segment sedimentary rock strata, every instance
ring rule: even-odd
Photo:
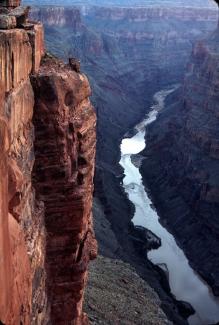
[[[64,66],[62,62],[52,58],[45,58],[38,74],[32,77],[35,95],[35,107],[34,120],[36,141],[35,146],[36,159],[34,172],[35,184],[36,189],[45,205],[45,224],[47,232],[47,253],[46,258],[49,300],[51,305],[52,324],[63,324],[70,323],[72,319],[78,318],[78,325],[85,322],[81,307],[83,291],[87,276],[87,267],[89,260],[96,256],[96,244],[93,233],[91,209],[92,205],[94,162],[96,139],[95,129],[96,117],[92,106],[88,98],[90,94],[90,87],[87,79],[84,74],[79,74],[72,70],[70,66]]]
[[[96,120],[94,111],[89,101],[90,89],[87,79],[84,75],[72,71],[59,62],[57,70],[47,62],[40,69],[40,63],[44,53],[44,43],[43,28],[40,23],[29,22],[27,16],[28,10],[18,7],[21,1],[1,1],[0,28],[0,199],[0,323],[10,325],[48,324],[66,324],[66,320],[75,324],[79,324],[86,319],[82,311],[83,293],[86,282],[88,261],[96,256],[96,243],[93,237],[91,208],[92,199],[94,161],[96,137],[95,128]],[[46,195],[46,189],[47,181],[51,187],[50,197]],[[53,89],[58,97],[54,99],[54,93],[47,92]],[[49,83],[57,81],[52,89]],[[40,137],[45,134],[44,143]],[[58,219],[59,211],[63,219]],[[42,107],[38,103],[42,99]],[[37,170],[41,162],[41,169]],[[45,180],[44,186],[40,183]],[[6,25],[1,25],[4,20]],[[51,106],[55,102],[57,106]]]

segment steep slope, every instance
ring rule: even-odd
[[[36,200],[31,177],[34,160],[33,155],[33,129],[32,120],[34,100],[34,96],[29,77],[31,71],[36,71],[43,52],[43,45],[39,41],[43,36],[43,30],[41,24],[35,24],[27,31],[23,29],[12,29],[0,30],[0,57],[1,73],[0,77],[1,89],[1,125],[0,131],[1,137],[1,184],[0,195],[1,241],[0,248],[1,256],[0,279],[1,294],[0,301],[0,321],[5,324],[28,324],[32,321],[39,321],[42,317],[46,318],[45,268],[45,230],[43,220],[43,205]],[[32,55],[32,47],[38,46],[39,57]],[[5,4],[12,5],[12,2],[5,2]],[[31,33],[31,43],[28,37]],[[16,18],[14,23],[16,27]]]
[[[106,258],[99,256],[95,262],[90,268],[90,272],[89,281],[85,298],[85,309],[90,319],[90,324],[115,325],[113,324],[134,325],[132,324],[140,325],[145,324],[156,325],[173,324],[167,319],[160,306],[160,300],[151,287],[143,280],[129,264],[125,264],[120,260]]]
[[[150,189],[162,220],[175,235],[179,242],[184,248],[193,266],[211,286],[215,294],[219,296],[219,261],[218,236],[219,222],[218,218],[219,210],[219,166],[218,162],[219,124],[218,114],[219,54],[218,42],[219,38],[219,28],[207,39],[199,42],[195,45],[183,86],[168,102],[173,103],[160,114],[158,121],[150,127],[147,139],[147,148],[142,154],[147,158],[143,162],[141,170],[145,183]]]
[[[96,133],[95,129],[96,121],[95,114],[88,98],[90,91],[89,83],[84,75],[74,71],[73,67],[54,61],[49,57],[40,68],[40,61],[44,54],[44,37],[42,24],[38,23],[28,22],[28,8],[19,7],[20,1],[1,1],[0,12],[0,142],[0,279],[0,324],[14,325],[47,324],[55,321],[56,324],[66,324],[66,320],[75,324],[87,323],[87,319],[82,310],[83,294],[87,276],[87,266],[90,259],[96,257],[96,242],[93,236],[91,211]],[[67,206],[66,199],[71,199]],[[63,79],[68,79],[69,84]]]

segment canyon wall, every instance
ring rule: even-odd
[[[1,100],[1,195],[1,269],[1,280],[0,319],[3,324],[29,324],[33,321],[39,322],[42,317],[46,318],[45,266],[45,231],[43,219],[43,204],[35,199],[35,193],[32,187],[32,170],[34,162],[33,143],[33,126],[32,121],[34,101],[34,95],[30,81],[30,73],[35,71],[43,54],[43,44],[37,44],[38,39],[43,39],[43,30],[42,25],[36,24],[27,29],[10,29],[0,30]],[[37,46],[40,52],[38,56],[34,56],[32,47]]]
[[[96,116],[88,98],[90,94],[90,86],[85,75],[77,73],[56,59],[44,58],[38,74],[32,77],[33,86],[35,94],[35,109],[33,121],[35,128],[35,150],[36,160],[34,170],[34,183],[36,190],[45,206],[45,226],[47,231],[46,260],[48,296],[51,306],[51,314],[52,324],[64,324],[69,323],[74,319],[78,318],[78,324],[86,324],[86,317],[81,315],[83,291],[87,278],[87,268],[89,260],[95,258],[97,249],[93,233],[92,217],[91,210],[92,206],[94,163],[96,140],[95,126],[96,122]]]
[[[147,147],[143,154],[146,158],[143,162],[141,170],[145,183],[150,188],[162,220],[174,234],[185,251],[194,268],[209,284],[213,289],[215,295],[219,295],[219,251],[218,247],[219,225],[218,219],[219,209],[219,150],[219,117],[218,113],[219,93],[219,49],[218,45],[219,35],[219,27],[207,39],[197,42],[193,49],[183,85],[168,101],[168,105],[160,115],[157,122],[149,128],[147,139]]]
[[[86,76],[59,62],[54,63],[50,57],[40,66],[41,59],[44,55],[44,32],[41,24],[29,22],[27,18],[28,8],[19,8],[20,1],[1,1],[0,6],[0,153],[0,277],[0,323],[8,325],[23,324],[67,324],[62,313],[73,324],[87,322],[82,310],[83,293],[87,276],[88,261],[96,256],[96,243],[93,236],[91,208],[92,202],[93,176],[96,135],[95,128],[96,120],[93,108],[89,101],[90,89]],[[50,84],[54,85],[53,93],[48,91]]]

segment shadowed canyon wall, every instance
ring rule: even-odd
[[[218,112],[219,106],[219,48],[218,44],[219,38],[219,27],[207,39],[197,42],[194,46],[183,85],[169,100],[168,106],[160,116],[155,124],[150,127],[149,134],[147,138],[147,148],[142,154],[147,158],[143,162],[141,169],[145,182],[150,188],[161,217],[179,241],[184,248],[193,266],[210,285],[213,289],[215,295],[219,295],[219,260],[218,237],[219,222],[218,218],[219,210],[219,166],[218,162],[219,156],[219,117]]]
[[[86,323],[87,319],[82,310],[83,293],[86,282],[88,261],[96,256],[96,243],[93,235],[91,207],[92,203],[93,177],[96,136],[95,126],[96,120],[93,108],[89,101],[90,87],[86,77],[71,67],[47,57],[40,66],[41,59],[44,55],[44,32],[41,24],[29,22],[27,18],[28,9],[19,7],[20,1],[0,1],[0,156],[0,318],[1,324],[13,325],[22,324],[66,324],[66,319],[73,324]]]

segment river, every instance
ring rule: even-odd
[[[134,225],[138,226],[142,226],[150,230],[160,238],[162,243],[161,247],[155,250],[151,250],[148,254],[148,258],[156,265],[166,265],[168,272],[171,291],[175,296],[177,300],[182,300],[190,303],[197,313],[188,319],[190,325],[203,325],[216,324],[219,320],[219,300],[213,296],[211,290],[208,286],[197,274],[191,267],[182,249],[177,244],[173,236],[167,229],[163,227],[159,221],[159,217],[156,211],[152,206],[152,202],[147,193],[143,184],[141,175],[138,168],[132,163],[131,156],[139,153],[146,147],[145,138],[146,130],[148,125],[156,121],[159,111],[165,107],[165,100],[168,95],[175,90],[177,86],[175,85],[169,88],[159,91],[154,96],[153,104],[149,112],[142,122],[135,127],[137,133],[131,138],[124,138],[121,143],[121,158],[120,163],[124,170],[125,176],[123,180],[123,186],[130,200],[135,206],[135,214],[133,220]]]

